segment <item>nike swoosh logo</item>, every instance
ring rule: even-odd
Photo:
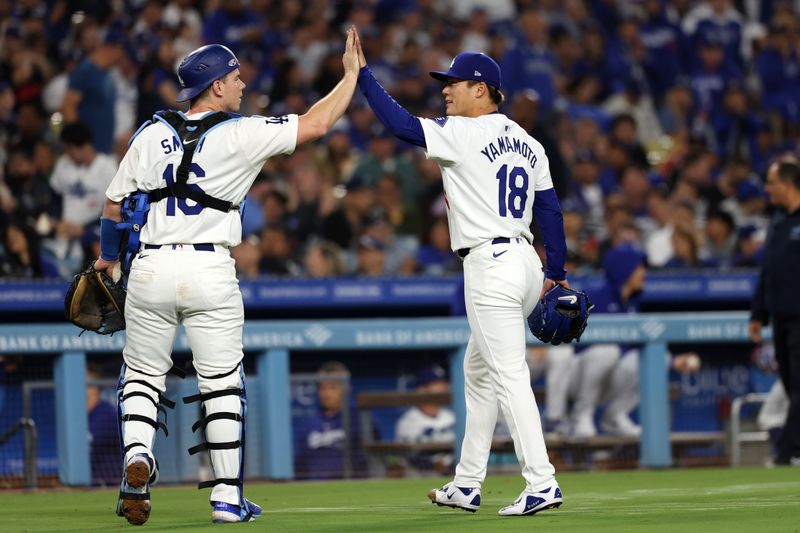
[[[197,141],[199,139],[192,139],[194,140],[190,140],[184,141],[184,145],[192,144],[193,143]]]
[[[148,257],[148,255],[141,255],[141,254],[137,257],[142,258]]]
[[[571,304],[574,305],[577,301],[577,296],[571,295],[569,296],[563,296],[558,298],[558,300],[562,300],[567,301]]]
[[[502,255],[508,251],[509,250],[505,250],[501,252],[497,252],[493,253],[493,257],[496,258]]]

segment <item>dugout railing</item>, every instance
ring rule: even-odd
[[[248,378],[249,418],[255,422],[256,432],[248,432],[248,458],[257,476],[272,479],[293,479],[293,465],[289,360],[291,351],[362,350],[450,350],[450,372],[453,407],[457,420],[455,454],[458,458],[465,417],[463,359],[470,332],[465,318],[424,318],[414,319],[286,321],[247,321],[244,327],[244,350],[256,354],[255,375]],[[641,396],[639,410],[642,432],[639,447],[640,466],[660,468],[672,465],[668,387],[667,343],[747,343],[748,314],[741,312],[719,312],[593,316],[581,343],[622,343],[642,346],[639,375]],[[0,324],[0,355],[34,356],[56,354],[53,370],[55,415],[59,479],[66,485],[88,485],[90,478],[87,417],[75,415],[86,411],[86,353],[122,351],[125,335],[103,336],[85,334],[79,337],[77,328],[68,324]],[[162,447],[169,440],[169,446],[159,453],[161,464],[174,470],[169,478],[180,482],[197,478],[197,467],[186,458],[185,449],[195,443],[190,428],[196,417],[195,413],[178,412],[169,439],[159,439]],[[177,397],[196,393],[196,380],[169,381],[167,394]],[[175,341],[175,353],[189,352],[189,344],[182,330]],[[529,334],[528,341],[532,344],[538,342]]]

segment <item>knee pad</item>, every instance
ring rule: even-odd
[[[183,398],[183,403],[201,402],[201,417],[192,427],[193,432],[203,429],[205,441],[187,450],[191,456],[207,449],[215,479],[199,483],[198,488],[207,488],[222,484],[237,486],[240,500],[242,493],[245,435],[246,396],[242,366],[238,364],[232,371],[212,376],[203,376],[198,373],[198,383],[201,393]],[[235,452],[230,455],[219,455],[212,451],[228,451]],[[219,475],[223,471],[228,475]],[[225,464],[220,464],[224,460]]]

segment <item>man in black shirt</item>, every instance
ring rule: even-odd
[[[779,464],[800,466],[800,277],[798,267],[800,263],[800,163],[795,159],[782,159],[772,163],[768,169],[766,187],[771,203],[778,208],[772,221],[765,248],[764,261],[752,307],[749,334],[754,343],[761,342],[761,329],[771,318],[773,326],[773,335],[780,376],[790,400],[790,406],[775,463]]]

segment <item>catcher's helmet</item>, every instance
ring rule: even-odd
[[[188,100],[195,97],[212,84],[216,80],[221,78],[238,68],[240,64],[234,53],[227,47],[217,44],[212,44],[201,47],[187,55],[180,63],[177,75],[182,88],[176,100],[180,102]]]

